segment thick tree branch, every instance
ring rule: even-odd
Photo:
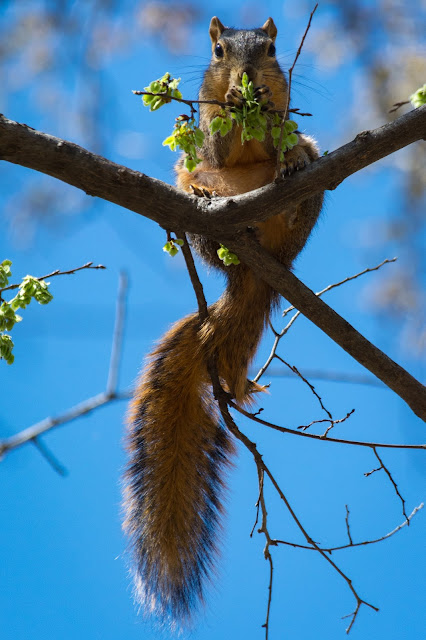
[[[168,229],[180,228],[192,233],[198,233],[221,239],[224,227],[231,233],[277,214],[290,205],[295,205],[310,196],[321,191],[334,189],[348,176],[417,140],[426,139],[426,104],[377,129],[360,133],[353,141],[321,158],[303,170],[275,183],[243,195],[225,199],[219,198],[208,201],[191,196],[160,181],[112,162],[70,142],[39,132],[23,124],[16,123],[0,115],[0,159],[31,168],[57,178],[80,189],[93,196],[97,196],[148,217]]]
[[[405,370],[387,356],[364,337],[353,327],[317,296],[287,269],[259,245],[248,233],[240,234],[237,240],[229,238],[224,238],[225,245],[237,254],[239,258],[249,266],[260,272],[259,265],[262,265],[261,270],[262,278],[320,328],[355,359],[377,377],[402,398],[419,417],[426,421],[426,388]]]
[[[115,203],[154,220],[166,229],[179,229],[208,236],[223,242],[266,281],[351,355],[398,394],[420,418],[426,419],[426,390],[422,385],[361,335],[245,233],[246,226],[268,218],[324,189],[334,189],[342,180],[364,167],[415,141],[426,137],[426,105],[408,113],[378,129],[360,134],[353,141],[313,163],[303,171],[278,182],[241,196],[208,200],[194,197],[145,175],[113,163],[74,144],[39,132],[0,116],[0,158],[18,164],[49,174],[93,195]]]

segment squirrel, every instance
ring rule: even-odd
[[[208,308],[208,318],[202,325],[196,312],[173,325],[150,355],[138,382],[128,415],[127,448],[130,457],[125,476],[124,506],[125,516],[124,529],[129,536],[134,558],[136,598],[146,611],[179,626],[185,625],[203,600],[204,582],[211,577],[217,552],[217,534],[223,509],[224,478],[234,451],[234,445],[218,414],[206,362],[214,354],[221,383],[238,403],[251,403],[254,393],[265,388],[247,380],[247,371],[278,296],[256,273],[244,265],[225,267],[217,254],[218,244],[200,236],[190,235],[190,243],[208,264],[225,272],[227,283],[223,296]],[[205,73],[199,95],[200,101],[213,100],[240,105],[243,100],[240,87],[243,73],[247,74],[266,109],[286,110],[288,96],[288,84],[275,56],[276,26],[270,17],[261,28],[245,30],[224,27],[217,17],[212,17],[209,30],[212,46],[212,59]],[[219,114],[220,106],[200,102],[199,125],[205,136],[200,155],[202,161],[192,173],[187,170],[181,157],[176,166],[177,186],[189,193],[215,193],[219,196],[231,196],[244,193],[275,181],[277,152],[269,132],[262,143],[255,139],[241,144],[241,128],[236,123],[225,137],[210,134],[209,123]],[[297,205],[290,217],[281,214],[259,223],[254,231],[260,244],[288,268],[304,246],[321,210],[323,195],[319,194]],[[313,139],[297,131],[298,144],[286,153],[280,168],[284,176],[302,168],[319,157],[318,149]]]

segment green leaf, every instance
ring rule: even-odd
[[[217,116],[211,122],[209,126],[210,126],[210,130],[211,134],[212,135],[221,129],[222,123],[223,121],[221,117]]]
[[[421,87],[414,93],[409,98],[414,107],[417,108],[425,104],[426,104],[426,84],[425,84]]]
[[[298,141],[298,137],[297,134],[293,133],[288,136],[288,142],[293,146],[297,145]]]
[[[196,168],[197,164],[191,157],[186,157],[184,161],[184,165],[186,169],[190,172],[191,172]]]

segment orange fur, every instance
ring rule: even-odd
[[[214,355],[222,384],[239,403],[250,403],[253,393],[264,388],[247,381],[247,372],[276,298],[274,291],[253,272],[243,265],[224,267],[217,257],[217,243],[194,235],[191,242],[203,258],[226,273],[228,281],[225,292],[208,310],[208,319],[200,325],[198,314],[190,315],[174,325],[152,353],[138,383],[129,414],[128,448],[130,459],[126,475],[125,507],[126,515],[124,526],[131,540],[134,552],[137,596],[147,609],[160,616],[184,623],[203,596],[203,579],[211,573],[217,545],[215,533],[223,506],[223,475],[233,451],[233,444],[217,413],[206,364],[209,357]],[[200,105],[200,126],[206,134],[201,163],[193,173],[187,172],[181,159],[176,166],[177,186],[191,193],[191,185],[224,196],[240,194],[270,183],[275,177],[276,155],[270,136],[263,142],[254,141],[241,145],[241,131],[236,127],[224,138],[208,135],[209,124],[219,111],[216,105]],[[255,85],[268,84],[276,108],[284,108],[287,101],[287,86],[284,75],[267,51],[277,34],[271,18],[260,30],[240,31],[227,29],[214,17],[210,27],[213,50],[221,42],[224,54],[219,60],[214,57],[204,79],[199,99],[225,100],[246,69]],[[258,225],[255,231],[260,243],[288,267],[305,244],[321,208],[322,196],[315,197]],[[282,168],[291,172],[314,160],[319,154],[311,138],[299,135],[299,144],[287,155]]]

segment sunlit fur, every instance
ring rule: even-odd
[[[124,525],[133,549],[136,596],[139,602],[161,620],[184,626],[203,598],[203,584],[211,575],[217,551],[217,531],[223,506],[224,474],[234,451],[230,436],[219,419],[206,366],[209,356],[215,355],[219,376],[224,386],[239,403],[251,403],[253,393],[263,389],[247,380],[247,372],[277,296],[274,291],[253,272],[242,264],[225,268],[217,256],[218,243],[193,235],[190,242],[208,263],[223,270],[227,277],[227,288],[217,302],[210,306],[208,320],[201,324],[196,313],[176,323],[162,339],[150,356],[138,383],[129,414],[127,445],[130,457],[126,473],[125,507],[126,517]],[[287,82],[275,58],[266,54],[277,32],[271,19],[260,30],[228,30],[214,17],[210,27],[213,51],[219,40],[225,53],[219,61],[214,54],[204,77],[200,98],[224,101],[229,90],[240,83],[245,70],[256,85],[268,84],[276,107],[284,109],[287,99]],[[253,140],[241,146],[240,129],[235,126],[225,138],[207,135],[201,153],[203,162],[190,174],[180,160],[176,167],[178,186],[190,193],[193,185],[227,196],[243,193],[274,181],[276,167],[276,153],[269,134],[264,142]],[[323,196],[315,197],[258,225],[253,231],[261,244],[288,267],[304,246],[320,212]],[[318,154],[315,144],[309,137],[300,135],[298,145],[286,155],[283,168],[291,172],[316,159]],[[214,105],[200,105],[200,127],[207,133],[209,124],[220,108]]]

